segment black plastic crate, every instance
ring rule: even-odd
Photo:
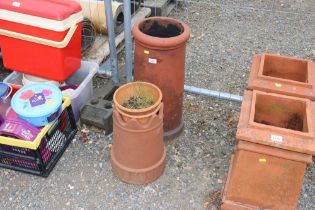
[[[72,109],[70,103],[63,111],[59,118],[54,122],[41,140],[39,146],[35,149],[24,148],[15,146],[8,145],[0,143],[0,167],[11,169],[32,174],[45,177],[49,176],[50,173],[74,137],[77,131],[77,127]]]

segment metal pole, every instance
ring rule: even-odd
[[[202,88],[200,88],[192,86],[185,85],[184,88],[184,89],[186,92],[195,94],[207,96],[219,99],[229,100],[230,101],[241,102],[243,99],[243,97],[241,96],[228,93],[224,92],[210,90]]]
[[[132,44],[131,25],[131,5],[130,0],[124,0],[124,27],[125,45],[125,71],[127,79],[127,82],[129,82],[133,80],[132,69]]]
[[[109,40],[111,68],[112,74],[112,78],[115,84],[118,85],[119,85],[119,75],[118,70],[117,55],[115,39],[115,34],[113,17],[112,10],[112,0],[104,0],[105,6],[106,22],[108,33]]]

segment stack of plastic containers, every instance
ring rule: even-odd
[[[60,100],[63,94],[62,104],[56,112],[55,118],[47,120],[48,124],[43,125],[43,127],[34,126],[38,129],[37,136],[29,140],[12,135],[16,131],[10,130],[13,120],[6,127],[0,128],[0,132],[6,136],[0,135],[0,166],[37,174],[47,176],[75,134],[76,128],[75,119],[77,119],[80,106],[92,96],[92,78],[97,70],[97,65],[90,62],[81,62],[81,34],[83,17],[81,6],[77,2],[69,0],[8,0],[0,2],[0,43],[4,67],[15,71],[3,81],[16,91],[21,88],[24,92],[18,92],[15,100],[11,102],[11,110],[17,107],[22,110],[28,107],[32,110],[33,106],[54,106],[58,98],[52,98],[54,92],[49,91],[57,86],[62,95],[57,94]],[[42,83],[48,87],[40,89],[34,83]],[[22,131],[33,131],[20,123]],[[10,95],[3,87],[3,97]],[[1,118],[8,118],[8,112]],[[13,106],[14,101],[18,102],[17,106]],[[74,106],[70,108],[72,99]],[[30,87],[37,87],[36,91]],[[29,100],[25,100],[26,94]]]
[[[61,90],[63,90],[63,95],[70,98],[72,102],[72,107],[73,111],[76,121],[79,119],[79,115],[80,107],[86,103],[90,99],[93,94],[93,86],[92,79],[98,70],[98,64],[93,62],[81,61],[81,67],[74,73],[70,77],[66,79],[60,87]],[[19,87],[23,86],[23,74],[19,72],[12,72],[9,76],[5,78],[3,82],[14,86],[19,88]]]
[[[60,87],[64,94],[63,95],[69,97],[72,101],[75,118],[78,120],[80,106],[91,97],[93,89],[91,80],[97,71],[98,65],[92,62],[81,62],[81,30],[83,17],[81,6],[76,2],[68,0],[38,0],[34,1],[26,0],[22,0],[18,2],[12,0],[0,2],[0,43],[2,50],[4,66],[15,71],[3,81],[16,87],[39,82],[53,84]]]

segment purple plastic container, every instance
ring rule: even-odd
[[[5,136],[20,139],[26,141],[33,141],[37,136],[40,131],[39,129],[31,125],[27,122],[23,120],[19,119],[9,118],[4,120],[0,127],[0,136]]]
[[[10,107],[10,103],[11,99],[10,95],[12,91],[12,88],[6,84],[1,82],[0,83],[0,126],[3,123],[6,116],[6,113],[9,107]]]
[[[0,114],[0,126],[4,121],[4,120],[2,116]]]

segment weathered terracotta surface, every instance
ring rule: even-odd
[[[234,157],[232,158],[227,180],[224,191],[221,209],[227,210],[264,209],[291,210],[295,209],[299,198],[303,181],[306,165],[312,162],[312,156],[304,154],[262,145],[240,140],[237,146]]]
[[[243,140],[298,152],[308,154],[315,155],[315,150],[314,128],[315,122],[315,103],[307,99],[281,95],[272,93],[267,93],[259,91],[245,91],[241,108],[241,112],[236,135],[237,139]]]
[[[264,54],[260,55],[256,55],[254,56],[248,83],[248,89],[253,90],[259,90],[276,93],[299,97],[308,98],[314,100],[315,98],[315,64],[307,60],[276,55],[268,54]]]
[[[149,121],[151,116],[154,115],[156,115],[159,111],[161,107],[161,102],[157,107],[149,112],[147,112],[147,114],[140,115],[138,112],[137,115],[128,114],[119,109],[116,109],[116,110],[121,116],[124,122],[127,122],[132,119],[137,119],[137,121],[141,124],[145,124]]]
[[[132,82],[121,86],[115,92],[113,97],[113,101],[117,111],[121,114],[122,119],[126,122],[131,119],[136,119],[142,124],[146,124],[149,120],[152,115],[156,115],[161,108],[162,94],[161,90],[155,85],[150,83],[144,82]],[[123,107],[123,103],[131,97],[135,96],[139,96],[139,94],[143,95],[150,98],[154,103],[153,105],[147,108],[141,109],[131,109]]]
[[[134,65],[134,74],[135,80],[146,81],[157,85],[161,90],[163,94],[163,101],[165,106],[164,113],[164,122],[165,138],[170,139],[175,137],[183,130],[182,113],[183,99],[184,85],[185,65],[186,43],[190,35],[190,30],[187,25],[175,19],[163,17],[153,17],[141,21],[135,24],[132,31],[135,40]],[[147,35],[141,32],[149,29],[156,20],[163,25],[173,24],[181,30],[181,34],[173,37],[163,38]]]
[[[166,151],[163,139],[163,103],[158,114],[151,116],[147,124],[140,124],[137,119],[132,119],[125,123],[115,108],[113,111],[113,145],[111,151],[111,160],[113,172],[123,181],[134,184],[145,184],[156,180],[163,172],[165,167]]]

